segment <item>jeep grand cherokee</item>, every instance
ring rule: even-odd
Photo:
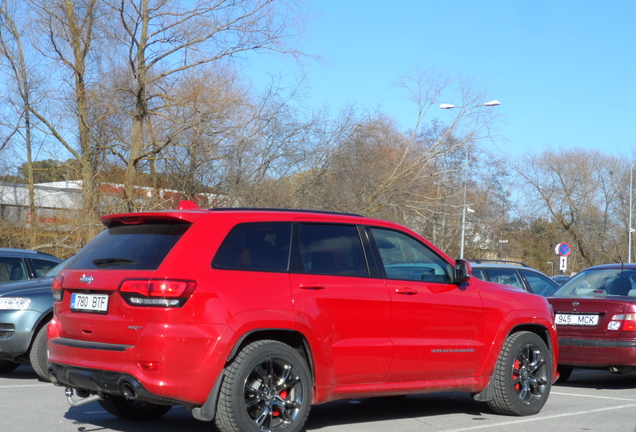
[[[355,215],[309,211],[252,209],[201,209],[186,201],[176,210],[111,215],[101,218],[106,229],[73,258],[54,281],[55,316],[49,327],[50,377],[55,384],[64,386],[72,406],[96,400],[109,412],[122,418],[145,419],[160,417],[174,405],[186,406],[198,420],[214,421],[221,432],[299,431],[304,425],[311,405],[346,398],[456,390],[468,392],[499,414],[534,415],[544,406],[556,375],[557,347],[553,316],[544,297],[472,278],[468,262],[452,259],[416,233],[397,224]]]

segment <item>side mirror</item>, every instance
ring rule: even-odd
[[[468,281],[472,276],[472,272],[471,267],[468,261],[462,259],[458,259],[455,263],[455,268],[454,283],[460,284]]]

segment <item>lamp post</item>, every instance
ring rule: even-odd
[[[628,238],[628,263],[632,263],[632,234],[634,230],[632,226],[633,204],[633,171],[636,161],[631,164],[630,170],[629,207],[629,215]]]
[[[468,168],[469,159],[468,156],[468,142],[466,142],[465,170],[464,177],[463,205],[462,212],[461,238],[460,245],[460,259],[464,259],[465,231],[466,224],[467,198]],[[457,108],[465,110],[468,118],[470,118],[471,110],[474,108],[486,106],[487,107],[497,106],[501,103],[497,100],[493,100],[472,107],[458,106],[451,104],[447,104],[443,103],[439,105],[439,109],[453,109]]]

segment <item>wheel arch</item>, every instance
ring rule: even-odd
[[[555,347],[550,336],[550,330],[541,324],[524,323],[512,327],[504,339],[504,341],[514,334],[524,331],[527,331],[535,334],[541,338],[551,352],[554,353]],[[488,384],[484,390],[472,395],[475,400],[483,402],[492,400],[493,396],[493,377],[494,377],[496,361],[493,366]],[[557,358],[553,353],[555,361],[554,361],[552,366],[553,370],[552,372],[553,376],[557,366],[556,362]],[[503,343],[502,343],[498,352],[499,353],[503,347]],[[499,355],[498,353],[495,359],[498,359]]]
[[[309,345],[306,337],[296,330],[286,329],[279,329],[274,328],[270,329],[258,329],[250,331],[241,337],[235,345],[226,361],[229,362],[247,345],[256,341],[263,340],[272,340],[284,343],[298,351],[301,356],[306,360],[312,371],[313,369],[311,366],[312,362],[310,352]]]
[[[29,347],[26,353],[24,353],[28,355],[32,348],[35,340],[35,337],[40,330],[50,322],[54,315],[53,309],[51,309],[46,312],[40,316],[39,320],[35,323],[29,344]]]
[[[226,366],[233,360],[244,347],[254,342],[262,340],[271,340],[280,342],[289,346],[299,353],[307,363],[310,373],[312,381],[315,381],[313,362],[309,344],[305,336],[296,330],[280,328],[271,328],[269,329],[255,329],[243,335],[235,344],[226,361]],[[192,412],[194,417],[199,420],[205,421],[209,421],[213,420],[216,413],[216,406],[218,398],[225,375],[225,367],[214,384],[206,401],[201,407],[194,408]]]
[[[550,337],[550,333],[548,329],[544,326],[540,324],[521,324],[512,328],[510,332],[508,333],[508,337],[515,333],[522,331],[528,331],[537,334],[543,341],[551,352],[553,352],[555,348],[552,343],[552,339]]]

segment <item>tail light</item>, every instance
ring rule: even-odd
[[[629,313],[627,314],[617,314],[613,316],[611,320],[608,324],[607,329],[615,331],[619,330],[626,331],[636,331],[636,313]]]
[[[119,289],[122,296],[127,303],[134,306],[176,307],[182,307],[194,291],[197,283],[193,281],[162,279],[129,279],[122,282]]]
[[[63,276],[58,275],[53,279],[52,286],[52,292],[54,300],[54,302],[61,302],[63,298],[63,291],[62,287],[63,281]]]

